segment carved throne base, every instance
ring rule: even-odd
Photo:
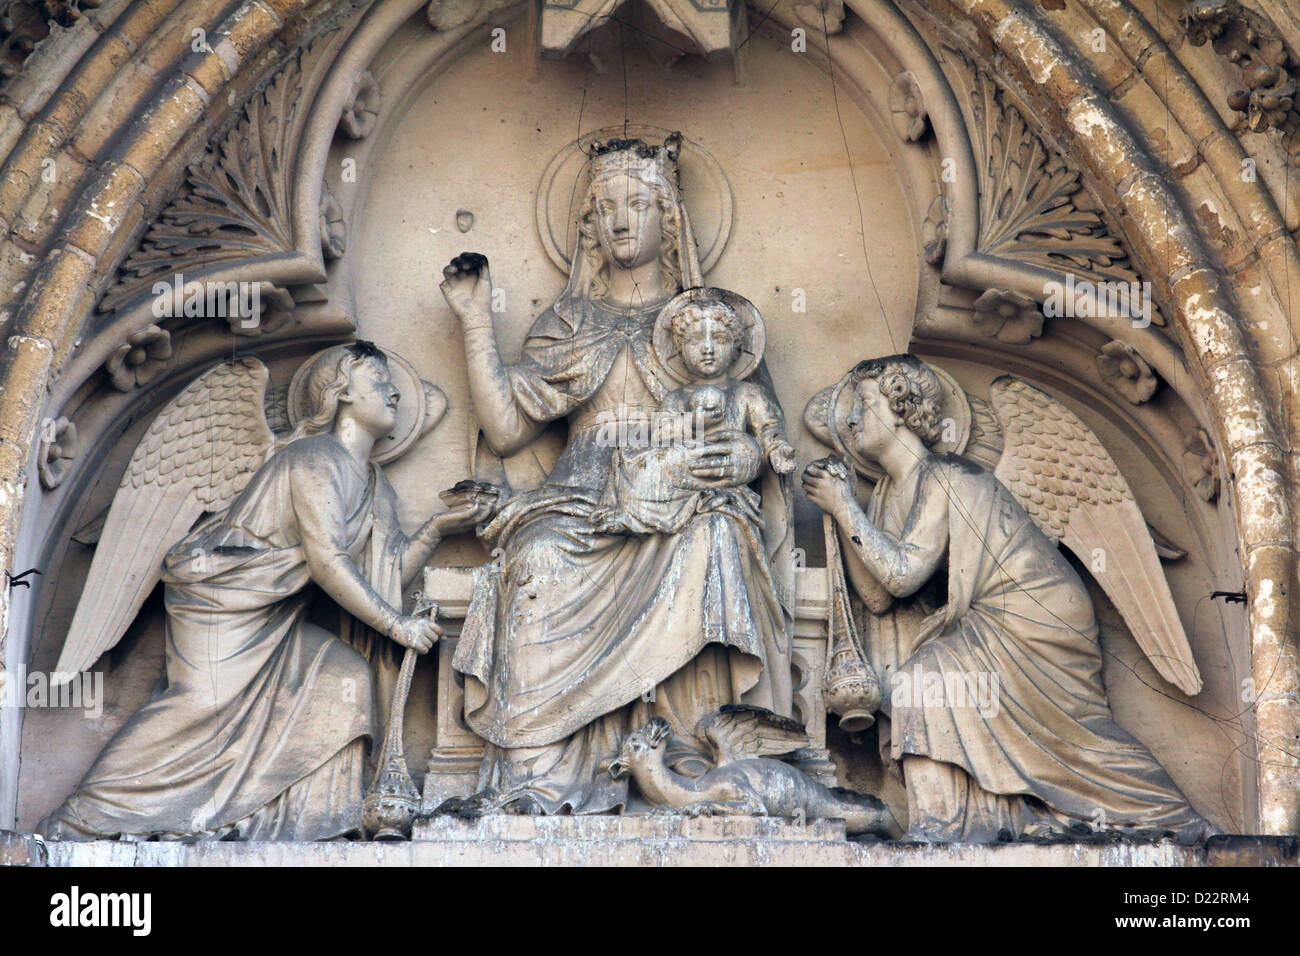
[[[433,567],[425,569],[423,593],[439,605],[439,622],[446,632],[438,647],[438,658],[435,744],[431,751],[425,778],[421,813],[428,815],[449,797],[464,797],[476,792],[484,741],[463,722],[464,687],[451,665],[463,620],[473,594],[473,567]],[[797,764],[805,773],[827,786],[837,786],[836,770],[826,746],[825,706],[822,693],[827,641],[827,585],[825,568],[796,569],[793,646],[794,680],[794,716],[805,725],[812,746],[799,753]]]

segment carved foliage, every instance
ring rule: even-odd
[[[976,141],[980,180],[980,228],[977,251],[1058,270],[1127,280],[1135,277],[1126,264],[1126,253],[1096,212],[1080,208],[1076,201],[1081,190],[1079,174],[1069,168],[1032,133],[1019,110],[1010,104],[991,78],[976,70],[970,100],[978,134]]]
[[[71,27],[81,18],[82,10],[100,7],[100,0],[40,0],[40,2],[8,2],[0,5],[0,83],[16,75],[37,44],[48,36],[53,25]]]
[[[1244,7],[1236,0],[1196,0],[1185,5],[1180,21],[1194,47],[1210,42],[1215,51],[1240,67],[1244,86],[1230,90],[1226,99],[1230,108],[1246,115],[1249,129],[1256,132],[1274,129],[1283,131],[1293,164],[1300,161],[1300,113],[1297,109],[1297,75],[1300,71],[1300,64],[1288,50],[1275,27],[1262,16]]]
[[[100,310],[110,311],[158,279],[168,280],[174,273],[194,273],[218,263],[234,262],[293,251],[290,202],[295,128],[303,78],[302,62],[296,58],[250,103],[238,124],[216,149],[189,170],[186,186],[147,233],[142,246],[125,262],[118,285],[104,298]]]

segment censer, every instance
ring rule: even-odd
[[[388,726],[379,760],[379,771],[363,803],[363,825],[367,834],[374,840],[387,841],[407,840],[411,837],[412,825],[420,804],[420,795],[414,786],[404,754],[403,741],[404,714],[418,654],[414,648],[407,648],[397,678]],[[437,620],[438,606],[419,592],[413,614],[427,614],[431,620]]]
[[[878,677],[862,650],[848,592],[838,534],[833,519],[828,515],[823,517],[828,580],[827,611],[828,639],[824,691],[828,710],[840,716],[839,726],[847,732],[859,732],[870,728],[875,722],[874,713],[881,705],[881,689]],[[834,459],[827,459],[828,464],[840,478],[852,473],[842,463]]]

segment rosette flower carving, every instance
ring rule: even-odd
[[[170,333],[155,324],[130,334],[127,341],[116,350],[107,362],[106,368],[113,386],[122,391],[128,391],[147,384],[157,378],[165,369],[172,354]]]
[[[358,77],[353,87],[351,95],[341,114],[339,127],[347,137],[356,140],[363,139],[374,130],[382,102],[379,84],[368,69]]]
[[[319,209],[319,224],[322,253],[326,260],[336,260],[342,258],[346,251],[346,225],[344,221],[344,214],[341,206],[329,190],[326,188],[322,190]]]
[[[1187,478],[1200,498],[1207,502],[1212,502],[1217,499],[1220,488],[1217,465],[1217,459],[1212,441],[1205,429],[1197,428],[1187,438],[1184,443],[1183,463]]]
[[[1158,387],[1158,380],[1152,368],[1133,347],[1118,341],[1111,341],[1104,346],[1095,361],[1102,378],[1131,403],[1140,404],[1150,399]]]
[[[79,443],[75,424],[63,416],[56,419],[46,419],[43,425],[38,452],[38,472],[42,486],[48,490],[52,490],[60,485],[66,476],[69,462],[75,459],[79,451]]]
[[[234,334],[246,336],[254,336],[273,333],[283,328],[293,319],[295,305],[291,294],[285,289],[268,282],[262,282],[258,287],[258,296],[256,302],[256,314],[252,315],[233,313],[227,316],[226,320]]]
[[[949,229],[948,225],[950,212],[949,205],[945,196],[936,196],[929,207],[922,228],[922,236],[924,255],[927,262],[932,265],[942,264],[946,250]]]
[[[1032,339],[1042,335],[1044,322],[1042,311],[1034,300],[1021,293],[1003,290],[991,289],[984,292],[975,303],[974,323],[987,336],[1011,344],[1028,344]]]

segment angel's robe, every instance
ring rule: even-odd
[[[600,765],[615,756],[623,736],[653,716],[665,716],[677,734],[670,751],[685,764],[704,758],[691,739],[697,720],[724,704],[746,701],[789,715],[791,708],[789,637],[758,515],[719,495],[716,509],[698,513],[677,533],[599,534],[590,519],[610,478],[619,424],[635,428],[672,387],[655,360],[650,334],[659,305],[618,311],[588,299],[579,322],[570,322],[549,309],[533,325],[521,362],[508,371],[519,409],[536,424],[568,417],[568,444],[542,486],[513,498],[483,533],[486,541],[503,549],[500,560],[480,570],[453,666],[465,676],[467,724],[490,742],[479,784],[508,796],[529,797],[545,812],[604,812],[626,804],[627,782],[612,780]],[[764,507],[782,507],[764,487]]]
[[[1074,823],[1177,833],[1181,838],[1200,839],[1208,828],[1150,752],[1113,720],[1103,682],[1099,634],[1092,601],[1081,578],[994,475],[961,457],[934,455],[916,469],[913,489],[894,499],[896,508],[886,510],[877,497],[872,519],[901,546],[899,577],[919,585],[941,569],[947,556],[947,602],[929,614],[905,601],[877,619],[870,633],[873,659],[892,691],[888,705],[892,758],[904,761],[912,827],[937,840],[995,841],[1001,829],[1019,833]]]
[[[307,536],[350,555],[380,597],[400,607],[400,535],[394,492],[376,465],[366,474],[331,435],[322,435],[293,441],[262,466],[227,511],[209,518],[166,554],[163,575],[166,616],[166,689],[123,725],[92,766],[77,791],[47,820],[46,831],[64,838],[161,835],[221,836],[237,829],[242,839],[303,841],[330,838],[360,831],[365,746],[373,731],[371,673],[363,657],[345,643],[307,620],[310,576],[302,543]]]

